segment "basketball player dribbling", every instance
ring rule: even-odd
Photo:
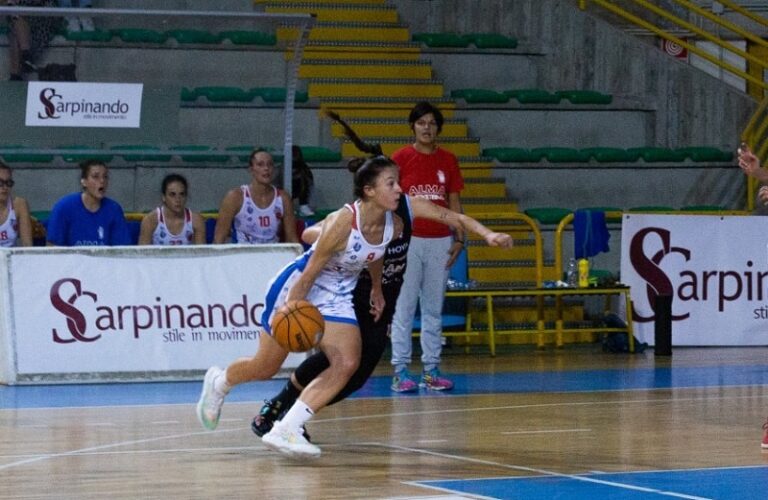
[[[397,208],[401,193],[398,181],[397,166],[386,157],[376,157],[362,162],[352,162],[349,169],[354,172],[354,193],[358,200],[327,216],[321,237],[308,251],[278,273],[268,287],[262,323],[266,332],[260,336],[259,348],[253,358],[239,358],[224,370],[217,367],[210,368],[206,374],[197,410],[198,417],[204,428],[216,429],[224,399],[233,386],[246,382],[271,378],[279,369],[288,353],[268,335],[271,313],[286,302],[304,299],[316,305],[323,315],[326,327],[319,347],[329,359],[329,367],[307,386],[289,412],[262,438],[265,445],[288,456],[299,457],[318,457],[322,451],[303,437],[303,425],[342,389],[360,363],[360,334],[352,302],[352,291],[362,270],[366,266],[380,277],[374,281],[370,301],[377,317],[385,304],[380,284],[381,259],[391,239],[402,232],[403,221],[392,213]]]

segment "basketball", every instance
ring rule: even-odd
[[[322,337],[325,325],[323,317],[317,308],[309,302],[304,300],[288,302],[274,313],[271,323],[272,337],[285,349],[290,352],[305,352],[316,346]]]

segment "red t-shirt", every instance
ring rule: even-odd
[[[448,193],[460,193],[464,186],[457,159],[453,153],[438,147],[430,154],[425,154],[416,150],[411,144],[394,152],[391,157],[399,167],[400,185],[404,193],[413,196],[427,199],[440,206],[448,207]],[[453,232],[449,226],[426,219],[415,218],[413,226],[413,236],[431,238],[450,236]]]

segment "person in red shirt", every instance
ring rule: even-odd
[[[442,310],[449,269],[464,247],[464,233],[437,222],[416,218],[413,225],[412,239],[407,256],[408,263],[401,292],[397,302],[391,328],[392,362],[395,372],[391,390],[398,392],[415,392],[419,385],[408,372],[412,354],[412,327],[417,304],[421,311],[421,341],[423,371],[420,381],[421,385],[431,390],[449,390],[454,386],[451,381],[440,374],[439,366],[442,347]],[[418,102],[410,112],[409,123],[414,134],[415,142],[394,152],[392,158],[400,168],[400,184],[405,195],[424,198],[456,212],[461,212],[459,194],[464,185],[456,156],[438,145],[438,138],[444,122],[443,114],[429,102]]]

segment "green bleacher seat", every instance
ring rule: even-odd
[[[269,152],[272,156],[275,163],[279,163],[283,161],[283,155],[282,151],[277,151],[271,147],[245,145],[228,146],[224,149],[232,155],[237,155],[238,160],[244,162],[248,162],[251,154],[256,149],[260,149]]]
[[[633,207],[627,210],[630,212],[676,212],[675,208],[667,206],[639,206],[637,207]]]
[[[282,87],[256,87],[249,90],[249,93],[254,97],[260,97],[265,102],[285,102],[287,95],[286,89]],[[296,91],[294,99],[298,103],[308,102],[309,98],[308,93],[304,91]]]
[[[202,145],[177,145],[169,148],[170,151],[177,155],[185,162],[195,163],[206,162],[224,162],[228,161],[230,155],[217,152],[210,146]],[[204,152],[210,152],[210,154],[200,155],[197,154],[193,155],[183,154],[186,153],[201,153]]]
[[[0,25],[0,35],[5,35],[8,33],[8,29],[7,25]]]
[[[646,162],[680,162],[685,161],[686,155],[667,148],[653,147],[641,147],[639,148],[630,148],[626,150],[632,154],[637,154]]]
[[[563,99],[567,99],[573,104],[610,104],[614,98],[610,95],[595,91],[589,90],[562,90],[555,93]]]
[[[524,213],[533,219],[537,220],[541,224],[559,224],[564,217],[572,213],[572,210],[566,208],[556,207],[538,207],[524,210]]]
[[[515,89],[504,91],[504,94],[511,98],[515,99],[522,104],[556,104],[560,102],[561,98],[557,95],[541,89]]]
[[[676,152],[696,162],[728,162],[733,160],[733,152],[721,150],[719,148],[711,147],[688,147],[676,149]]]
[[[117,155],[122,156],[125,161],[130,162],[169,162],[173,156],[169,153],[163,152],[160,147],[151,145],[130,144],[128,145],[116,145],[109,148]]]
[[[301,146],[302,155],[307,163],[316,162],[339,162],[342,158],[340,153],[323,147],[309,146]]]
[[[509,101],[509,97],[502,93],[492,90],[472,88],[468,88],[466,89],[459,89],[451,91],[451,97],[455,99],[462,99],[469,103],[506,103]]]
[[[99,154],[92,154],[72,153],[62,155],[63,160],[68,163],[79,163],[79,162],[91,159],[97,160],[108,164],[113,159],[114,155],[105,153]],[[57,149],[77,151],[78,150],[86,150],[101,149],[98,147],[83,145],[62,145],[55,148]]]
[[[589,162],[590,155],[573,148],[555,147],[544,147],[542,148],[536,148],[531,150],[531,153],[535,155],[540,155],[544,158],[553,163],[574,162]]]
[[[580,208],[580,210],[584,210],[604,212],[623,212],[622,208],[610,206],[597,206],[595,207],[588,207]],[[620,222],[622,218],[621,216],[615,217],[611,217],[606,214],[606,222]]]
[[[465,48],[469,46],[470,42],[466,37],[455,33],[444,32],[442,33],[417,33],[412,35],[412,41],[425,44],[426,45],[433,48],[448,47]]]
[[[632,153],[620,148],[614,148],[596,147],[594,148],[587,148],[581,149],[581,152],[588,155],[596,161],[599,162],[637,162],[640,156],[638,152]]]
[[[175,29],[164,32],[168,37],[175,39],[178,43],[187,44],[215,44],[220,43],[221,37],[205,30],[189,29]]]
[[[4,161],[11,163],[51,163],[55,156],[48,154],[42,154],[27,152],[25,147],[20,145],[1,145],[0,149],[9,149],[15,151],[11,153],[0,153]]]
[[[722,206],[712,205],[691,205],[689,206],[681,207],[679,211],[686,212],[720,212],[728,210],[728,208]]]
[[[251,153],[258,146],[242,145],[236,146],[230,146],[225,148],[225,150],[233,154],[237,154],[238,161],[246,162],[248,161]]]
[[[237,87],[217,86],[207,86],[203,87],[196,87],[194,91],[197,97],[204,97],[211,102],[249,102],[253,100],[254,96],[250,92]]]
[[[541,155],[532,154],[530,150],[522,148],[504,147],[484,148],[481,155],[494,158],[500,162],[507,163],[516,163],[539,162],[541,159]]]
[[[181,100],[184,102],[194,102],[198,97],[197,93],[195,89],[190,89],[186,87],[182,87],[181,92]]]
[[[513,49],[517,47],[518,43],[517,39],[496,33],[472,33],[464,35],[464,38],[474,45],[479,49],[504,48],[509,49]]]
[[[277,44],[277,39],[275,35],[256,31],[234,30],[220,32],[219,34],[222,40],[228,39],[232,43],[236,45],[256,45],[273,46]]]
[[[50,215],[50,210],[40,210],[38,211],[30,211],[30,215],[34,218],[39,221],[44,221],[48,219]]]
[[[66,31],[62,34],[66,40],[73,41],[102,42],[107,42],[111,40],[114,34],[109,30],[100,30],[87,31],[80,31],[74,32],[70,31]]]
[[[160,44],[165,43],[168,37],[166,33],[156,31],[148,29],[132,28],[124,28],[120,29],[113,29],[112,34],[127,43],[153,43]]]

